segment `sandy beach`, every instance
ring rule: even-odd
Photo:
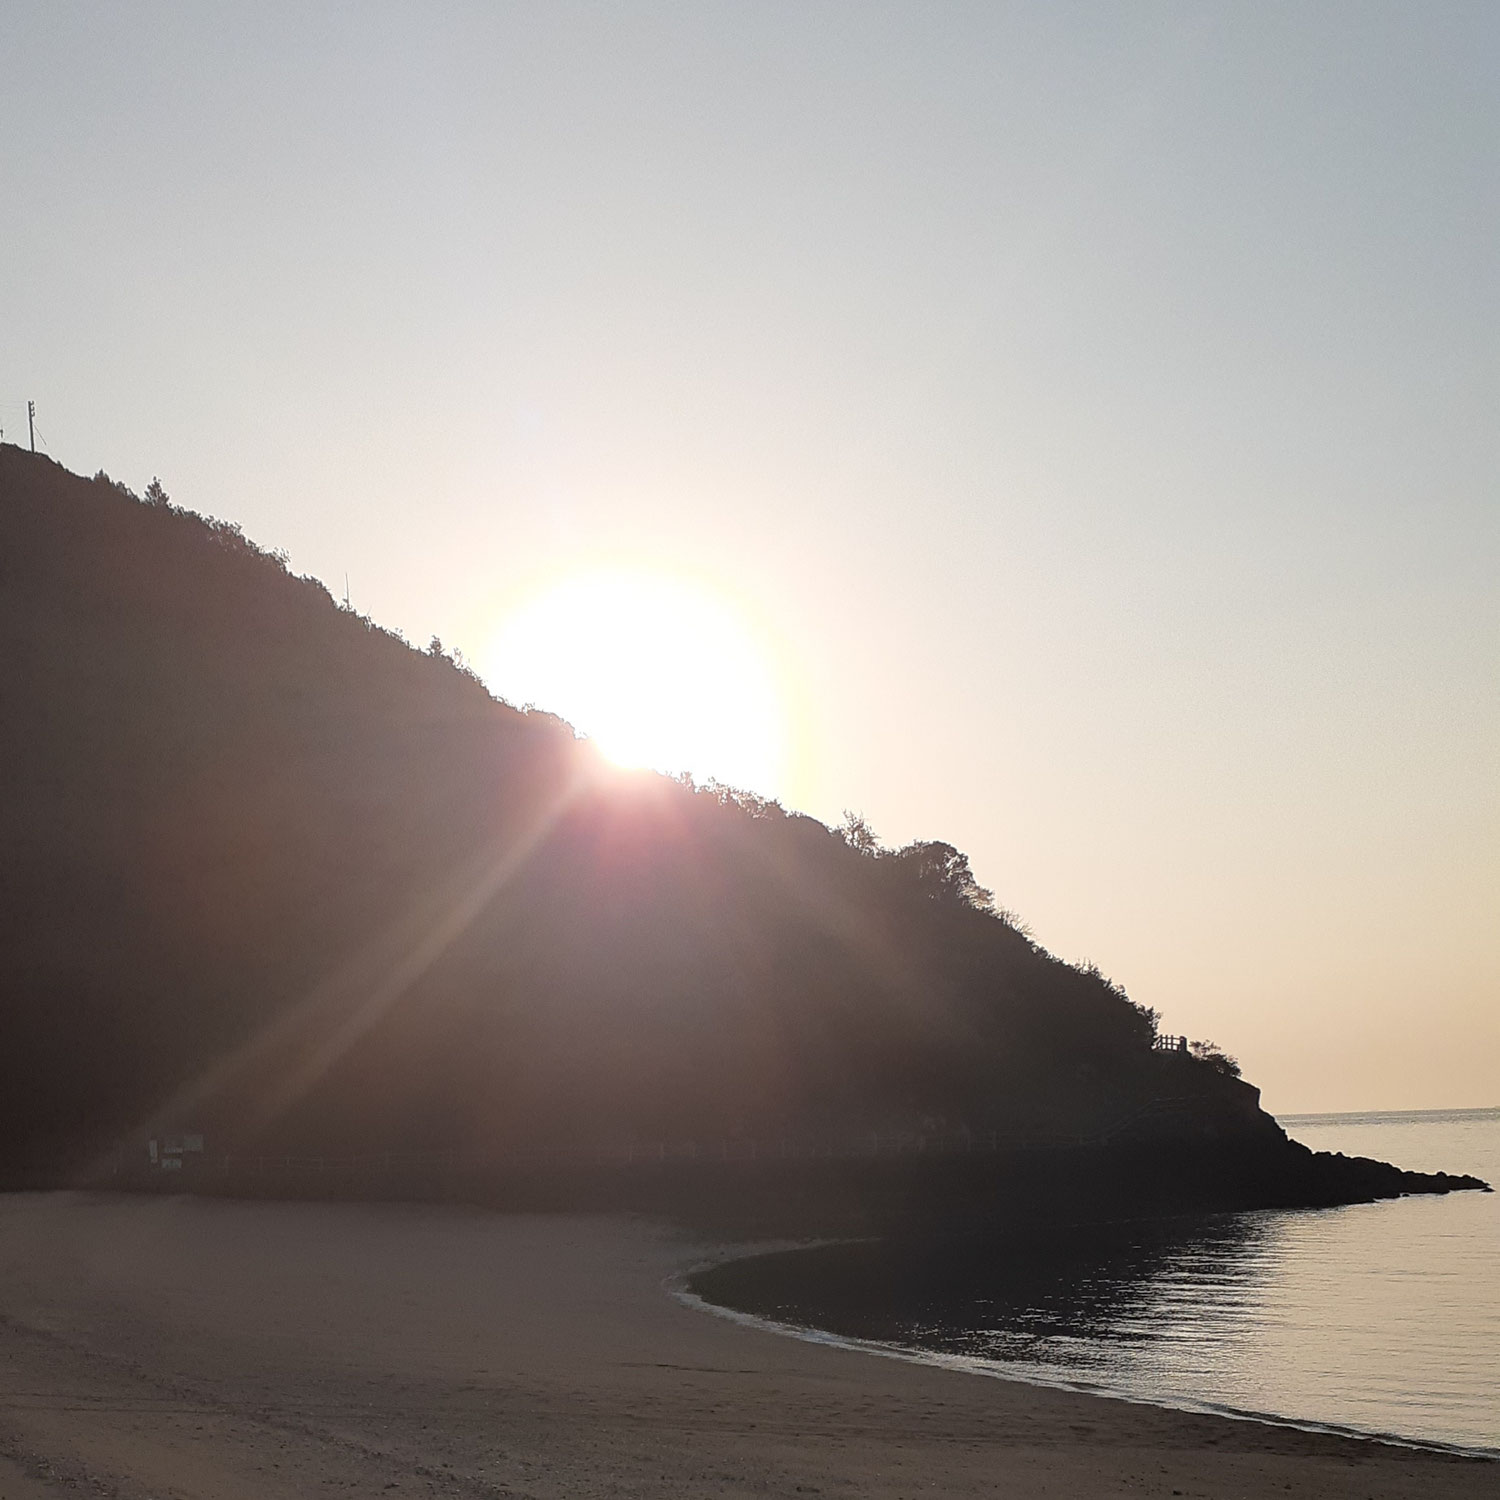
[[[667,1285],[680,1270],[716,1252],[652,1223],[621,1218],[509,1216],[458,1207],[253,1203],[184,1198],[15,1195],[0,1198],[0,1500],[83,1494],[126,1497],[483,1496],[1029,1496],[1141,1496],[1492,1497],[1500,1488],[1496,1464],[1052,1391],[808,1343],[714,1317],[674,1300]]]

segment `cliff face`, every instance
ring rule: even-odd
[[[813,821],[750,797],[607,771],[562,723],[500,704],[450,660],[411,650],[226,528],[0,446],[0,1150],[101,1145],[158,1119],[207,1129],[219,1144],[378,1149],[892,1129],[1136,1138],[1260,1137],[1275,1131],[1247,1086],[1197,1058],[1153,1052],[1153,1020],[1101,977],[1062,964],[982,906],[962,855],[940,844],[870,855]]]

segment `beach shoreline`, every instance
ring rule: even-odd
[[[1247,1410],[1205,1400],[1197,1403],[1134,1394],[1127,1389],[1048,1376],[1008,1365],[1004,1361],[952,1354],[887,1341],[861,1338],[811,1326],[778,1320],[716,1302],[691,1289],[691,1279],[702,1269],[769,1252],[766,1246],[728,1247],[722,1253],[671,1277],[665,1285],[674,1298],[704,1315],[720,1317],[742,1326],[878,1358],[887,1358],[951,1371],[983,1379],[995,1379],[1092,1398],[1238,1422],[1243,1422],[1478,1461],[1500,1462],[1500,1448],[1485,1448],[1262,1411]],[[829,1242],[818,1241],[794,1245],[775,1244],[774,1251],[810,1248]]]
[[[658,1222],[620,1216],[510,1215],[453,1206],[290,1203],[71,1194],[16,1194],[0,1198],[0,1489],[6,1500],[88,1492],[203,1500],[323,1494],[581,1496],[948,1495],[1311,1495],[1360,1500],[1494,1494],[1496,1464],[1441,1451],[1142,1404],[840,1347],[708,1313],[674,1294],[695,1264],[756,1249],[690,1238]]]

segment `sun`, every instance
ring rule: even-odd
[[[691,774],[772,795],[779,792],[785,751],[784,701],[769,644],[725,593],[694,579],[640,569],[599,568],[554,581],[521,602],[501,624],[485,657],[484,676],[493,690],[513,703],[534,705],[566,718],[617,765]]]

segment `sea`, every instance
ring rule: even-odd
[[[1127,1222],[934,1243],[847,1243],[810,1248],[722,1267],[694,1285],[703,1298],[810,1337],[1002,1376],[1178,1407],[1500,1456],[1500,1196],[1499,1192],[1426,1195],[1331,1209],[1256,1212]],[[1313,1149],[1378,1158],[1409,1169],[1473,1174],[1500,1188],[1500,1109],[1284,1116],[1287,1132]]]

